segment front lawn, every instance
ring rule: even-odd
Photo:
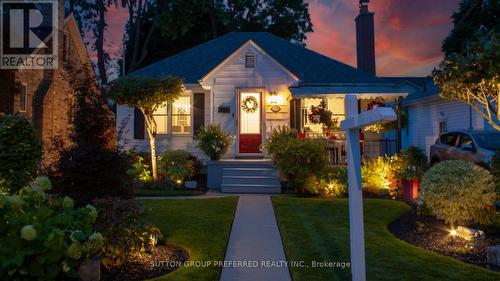
[[[224,260],[224,256],[237,202],[237,197],[226,197],[228,198],[206,199],[176,199],[140,200],[146,210],[145,220],[150,223],[154,224],[160,228],[168,243],[172,243],[180,245],[188,249],[190,256],[189,261],[219,261]],[[216,267],[196,268],[198,267],[184,267],[156,280],[164,280],[187,281],[194,280],[201,281],[206,280],[208,281],[217,280],[220,273],[220,268]]]
[[[401,202],[389,200],[373,199],[364,199],[367,276],[367,280],[456,280],[473,281],[500,280],[500,274],[422,249],[402,241],[393,236],[387,229],[388,224],[409,210],[408,206]],[[288,260],[298,261],[303,260],[308,264],[312,261],[349,261],[349,243],[348,200],[326,200],[306,198],[273,197],[273,202],[285,249]],[[291,272],[295,281],[308,280],[350,280],[350,268],[306,268],[292,267]]]

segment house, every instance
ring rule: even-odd
[[[93,75],[91,62],[73,14],[64,9],[64,0],[59,2],[59,24],[58,47],[59,67],[55,69],[34,69],[4,70],[0,71],[2,78],[5,82],[0,89],[0,112],[22,116],[31,119],[42,141],[43,147],[42,169],[50,167],[57,157],[60,150],[71,145],[70,135],[73,128],[72,122],[74,117],[75,91],[71,83],[71,75],[68,71],[68,66],[86,68],[91,75]]]
[[[418,86],[414,91],[410,92],[409,96],[402,101],[402,109],[407,112],[408,120],[408,127],[402,129],[402,147],[405,148],[411,145],[419,147],[429,157],[430,146],[434,144],[440,134],[446,131],[453,130],[464,130],[462,129],[475,130],[488,129],[489,126],[483,117],[466,103],[461,101],[452,101],[444,99],[439,96],[439,88],[435,85],[433,80],[429,77],[425,83]]]
[[[305,132],[312,137],[323,134],[321,124],[311,124],[307,117],[310,106],[317,106],[323,98],[339,122],[345,118],[344,99],[345,94],[358,94],[360,111],[366,110],[373,99],[393,101],[407,94],[396,89],[391,84],[369,73],[347,65],[279,38],[269,33],[233,32],[135,71],[131,75],[159,78],[170,75],[182,78],[185,84],[185,94],[172,104],[167,104],[156,111],[155,118],[158,125],[157,147],[160,152],[169,149],[186,149],[191,153],[203,159],[202,155],[196,148],[196,131],[205,124],[215,123],[235,137],[231,151],[225,157],[263,156],[260,146],[272,130],[281,126],[289,126]],[[117,105],[117,128],[123,128],[119,145],[125,149],[148,150],[150,145],[144,132],[144,121],[139,111],[124,105]],[[253,100],[258,107],[257,111],[249,112],[244,109],[245,101]],[[342,140],[342,133],[338,132],[337,140]],[[380,136],[371,136],[373,140]]]

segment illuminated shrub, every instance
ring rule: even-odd
[[[159,156],[158,163],[158,170],[161,177],[166,179],[177,184],[180,184],[185,181],[190,179],[194,175],[197,159],[184,150],[174,150],[172,151],[166,151]]]
[[[148,183],[152,181],[153,180],[152,175],[151,168],[143,156],[143,155],[133,152],[129,152],[129,156],[131,160],[131,167],[128,169],[127,174],[134,178],[137,182]]]
[[[391,183],[389,179],[392,177],[392,173],[391,162],[389,158],[381,156],[373,159],[364,161],[361,169],[362,183],[362,188],[368,192],[375,194],[379,194],[384,192],[389,191]]]
[[[496,196],[491,174],[486,170],[478,166],[471,162],[461,161],[444,161],[435,165],[424,174],[420,188],[420,195],[417,201],[420,207],[426,207],[436,216],[451,224],[487,223],[494,212],[494,205]]]
[[[154,226],[146,224],[141,220],[144,213],[142,206],[136,201],[132,200],[120,200],[109,198],[111,199],[95,199],[94,204],[99,211],[96,226],[97,230],[104,235],[105,242],[103,250],[100,256],[103,264],[108,269],[121,266],[132,257],[137,257],[144,253],[150,253],[156,245],[157,239],[161,239],[161,233],[159,229]]]

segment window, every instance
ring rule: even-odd
[[[21,88],[19,100],[19,112],[26,112],[27,104],[27,85],[22,83]]]
[[[191,134],[191,100],[190,96],[182,96],[172,104],[172,134]]]
[[[251,53],[246,53],[245,56],[245,68],[255,68],[255,54]]]
[[[441,145],[442,144],[447,144],[445,145],[455,146],[458,137],[458,133],[446,133],[448,134],[443,134],[440,138]]]
[[[167,134],[168,132],[168,109],[166,101],[162,106],[161,106],[153,113],[153,117],[157,125],[157,134]]]
[[[467,134],[461,134],[459,148],[462,149],[467,150],[467,148],[469,148],[473,147],[473,142],[471,137]]]

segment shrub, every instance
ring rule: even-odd
[[[281,149],[286,146],[288,142],[297,138],[297,131],[285,126],[281,126],[273,129],[266,142],[263,146],[265,151],[270,155],[274,157],[280,157],[280,153],[284,150]]]
[[[97,199],[93,202],[99,212],[96,224],[97,230],[104,235],[105,243],[101,253],[102,263],[107,269],[120,266],[132,258],[138,257],[142,254],[151,252],[157,243],[157,239],[161,239],[161,233],[158,228],[144,223],[141,219],[144,213],[142,206],[137,202],[133,200],[120,200],[110,198],[106,199]]]
[[[347,187],[345,183],[338,179],[329,179],[315,175],[311,175],[306,178],[303,184],[304,190],[307,194],[312,195],[323,197],[330,197],[339,198],[347,196]]]
[[[36,134],[35,130],[30,121],[24,118],[15,116],[8,115],[3,117],[0,126],[0,191],[9,192],[13,193],[24,187],[35,177],[38,164],[41,158],[41,144]]]
[[[491,174],[492,174],[496,189],[497,197],[497,201],[500,201],[500,150],[497,150],[494,156],[493,157],[491,165]]]
[[[40,186],[35,184],[30,187],[26,187],[20,190],[18,194],[8,196],[0,194],[0,214],[2,218],[0,222],[0,244],[2,248],[0,252],[0,280],[63,280],[76,277],[79,264],[83,259],[98,255],[101,251],[103,244],[102,234],[94,233],[93,227],[97,214],[96,209],[91,205],[81,208],[73,208],[69,197],[63,198],[45,193]],[[40,179],[47,187],[45,179]]]
[[[208,156],[213,160],[218,160],[223,155],[228,152],[232,143],[232,138],[228,133],[224,132],[219,124],[215,125],[211,124],[200,128],[198,132],[198,147]]]
[[[471,162],[461,161],[444,161],[435,165],[424,174],[420,188],[420,195],[417,202],[421,207],[429,208],[432,213],[439,218],[444,219],[447,223],[454,224],[484,223],[488,222],[494,209],[495,195],[492,177],[488,171],[478,166]]]
[[[389,192],[391,182],[389,180],[392,175],[390,160],[388,157],[381,156],[370,160],[365,160],[361,168],[362,185],[363,189],[370,193],[379,194],[385,191]]]
[[[291,186],[293,188],[300,192],[305,192],[303,184],[305,183],[307,177],[312,175],[319,176],[323,173],[327,164],[326,153],[326,148],[325,141],[321,139],[313,139],[301,140],[294,138],[285,143],[281,149],[281,152],[273,155],[273,160],[283,174],[287,176]]]
[[[61,194],[73,197],[79,205],[84,205],[92,202],[94,198],[118,197],[127,199],[133,197],[132,186],[132,178],[128,173],[130,168],[128,156],[124,153],[112,150],[103,149],[97,146],[90,144],[83,144],[62,152],[58,166],[59,174],[53,175],[55,191]]]
[[[114,196],[129,198],[133,197],[132,188],[132,178],[128,173],[130,161],[126,154],[117,151],[115,145],[114,129],[115,124],[113,114],[97,90],[95,83],[83,67],[68,70],[72,77],[67,78],[77,93],[76,100],[74,124],[74,133],[70,136],[74,145],[63,151],[51,177],[53,181],[55,191],[72,197],[80,204],[88,204],[95,198]]]
[[[146,183],[150,183],[153,180],[150,166],[142,155],[131,151],[130,150],[129,155],[131,162],[131,166],[127,172],[128,176],[129,175],[138,182]]]
[[[195,162],[192,160],[193,158],[189,153],[184,150],[174,150],[172,151],[166,151],[160,155],[158,162],[159,166],[159,172],[160,176],[172,182],[179,184],[189,179],[194,175],[195,169]]]
[[[428,163],[427,158],[424,154],[420,148],[414,146],[410,146],[399,154],[391,164],[393,167],[394,176],[398,179],[406,179],[410,180],[412,179],[421,178],[422,176],[428,168]]]

